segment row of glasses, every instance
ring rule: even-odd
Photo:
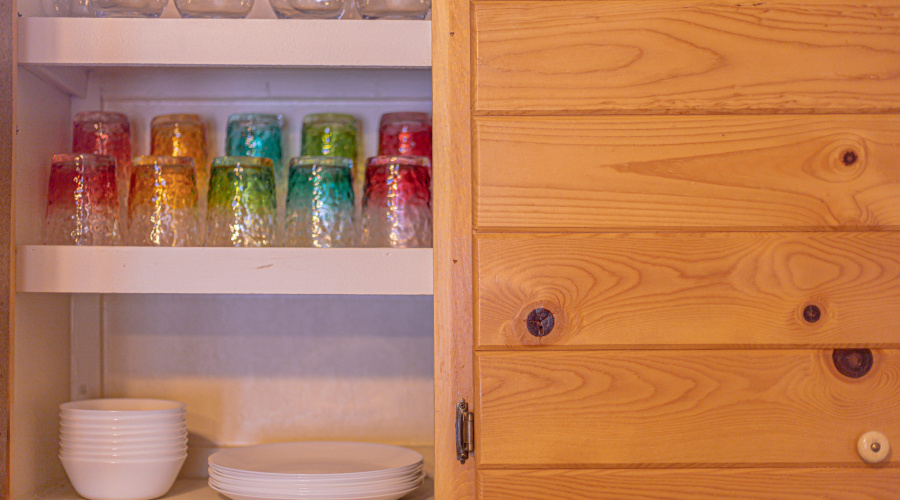
[[[192,158],[165,156],[139,156],[132,161],[124,234],[125,243],[131,245],[172,246],[220,246],[277,246],[277,223],[274,167],[269,158],[226,156],[213,159],[210,171],[209,194],[204,231],[202,227],[194,165]],[[407,156],[378,156],[368,159],[361,222],[357,225],[350,162],[347,158],[305,156],[291,159],[284,231],[287,246],[332,247],[430,247],[432,242],[431,167],[427,158]],[[114,245],[120,242],[119,216],[115,158],[107,155],[61,154],[52,158],[44,242],[49,244]]]
[[[277,17],[283,19],[339,19],[351,16],[354,11],[363,19],[404,19],[419,20],[427,18],[431,7],[431,0],[269,0],[269,4]],[[161,16],[167,5],[169,0],[43,0],[45,12],[51,15],[82,17],[144,17],[155,18]],[[254,0],[174,0],[175,7],[182,18],[246,18],[254,5]]]

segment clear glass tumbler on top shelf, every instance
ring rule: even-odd
[[[254,0],[174,0],[175,6],[182,18],[246,18],[254,4]]]

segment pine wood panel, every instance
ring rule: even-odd
[[[774,232],[543,234],[482,234],[477,237],[477,346],[604,346],[608,347],[735,346],[846,346],[863,344],[900,347],[900,232],[861,231],[857,232]],[[554,328],[543,338],[528,333],[526,321],[531,310],[544,307],[554,315]],[[814,323],[804,319],[803,312],[809,304],[818,307],[821,315]]]
[[[14,309],[15,285],[13,275],[14,263],[14,223],[12,187],[13,163],[15,156],[16,116],[15,100],[17,72],[16,55],[16,1],[1,0],[0,5],[0,88],[0,497],[8,498],[10,494],[10,435],[12,335],[14,324]]]
[[[717,499],[724,500],[883,500],[900,498],[900,468],[831,468],[811,469],[807,468],[773,469],[761,468],[757,469],[595,470],[487,470],[479,472],[479,494],[483,500],[540,500],[564,498],[568,500],[634,500],[638,499],[671,500]]]
[[[754,229],[900,227],[900,119],[897,115],[832,115],[778,116],[580,117],[483,117],[476,120],[476,226],[481,230],[570,230],[655,228],[667,230],[701,228]]]
[[[862,464],[855,447],[859,437],[869,430],[879,430],[895,443],[900,441],[900,404],[895,396],[900,390],[900,352],[893,350],[874,351],[873,369],[860,379],[848,379],[835,371],[830,350],[754,350],[638,351],[476,352],[476,361],[479,374],[479,409],[476,413],[476,451],[479,467],[520,466],[555,467],[578,466],[641,466],[645,465],[760,466],[799,465],[812,467]]]
[[[895,0],[865,1],[843,0],[747,2],[743,0],[669,1],[474,1],[475,76],[475,109],[480,112],[579,112],[642,113],[777,112],[853,112],[900,109],[900,4]]]
[[[462,464],[456,459],[455,406],[461,398],[473,402],[473,290],[472,269],[473,241],[471,210],[472,202],[470,88],[470,5],[468,0],[436,0],[433,4],[433,128],[434,172],[434,295],[435,477],[434,498],[444,500],[466,500],[475,498],[475,459]]]

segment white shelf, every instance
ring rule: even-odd
[[[26,65],[92,67],[111,66],[284,67],[430,68],[431,64],[431,21],[383,20],[182,19],[81,18],[23,17],[18,20],[18,63]]]
[[[229,294],[406,295],[433,295],[432,249],[372,249],[356,248],[334,249],[290,248],[178,248],[53,246],[28,245],[17,248],[17,292],[85,293],[150,293]]]

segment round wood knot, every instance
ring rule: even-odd
[[[867,349],[835,349],[833,352],[833,362],[838,371],[843,375],[850,378],[859,378],[867,374],[873,366],[874,359],[871,350]]]
[[[549,334],[554,329],[554,316],[549,310],[542,308],[536,308],[530,312],[526,320],[526,325],[529,333],[536,337],[543,337]]]
[[[842,162],[847,166],[851,166],[856,163],[859,157],[857,153],[853,150],[848,150],[844,152],[842,158]]]
[[[821,311],[819,307],[815,305],[807,305],[803,310],[802,314],[805,321],[809,323],[814,323],[818,321],[821,317]]]

